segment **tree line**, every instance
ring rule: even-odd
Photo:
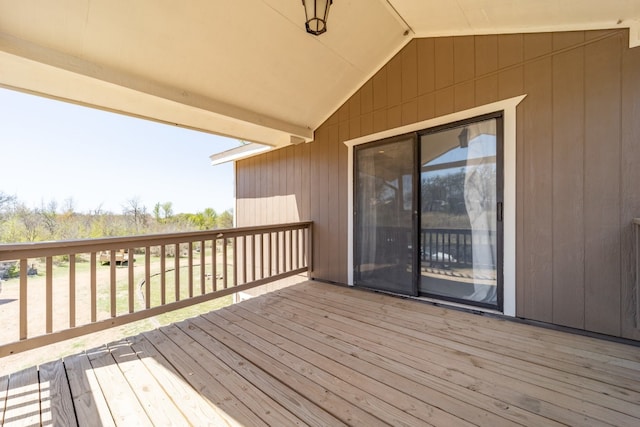
[[[67,199],[61,205],[55,200],[51,200],[36,208],[29,208],[15,196],[6,194],[0,191],[0,243],[11,243],[110,237],[146,234],[191,231],[232,227],[233,221],[232,211],[228,210],[220,213],[211,208],[195,213],[174,213],[172,202],[157,203],[150,212],[137,196],[126,200],[119,214],[103,210],[100,206],[86,213],[77,212],[73,199]]]

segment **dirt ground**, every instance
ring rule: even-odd
[[[18,354],[4,357],[0,359],[0,376],[67,355],[72,354],[137,333],[145,329],[150,329],[154,327],[154,322],[148,319],[119,327],[72,339]],[[0,296],[0,343],[4,344],[18,340],[19,322],[19,279],[3,280]],[[28,323],[29,337],[44,334],[45,330],[44,302],[46,285],[44,277],[30,277],[28,284],[28,299],[31,304],[28,308]],[[54,331],[67,328],[69,324],[69,287],[58,287],[54,293],[53,327]],[[77,278],[76,299],[77,325],[88,323],[90,316],[89,287],[84,285],[87,281],[84,274],[79,274]],[[98,282],[108,280],[109,269],[98,269]],[[108,317],[110,313],[98,312],[98,318],[103,319]]]
[[[0,376],[88,349],[151,329],[160,325],[155,317],[68,340],[33,350],[0,358]],[[19,337],[19,279],[15,278],[3,281],[0,296],[0,345],[17,341]],[[27,288],[29,305],[28,310],[28,337],[45,335],[45,315],[46,279],[43,275],[29,277]],[[67,274],[59,274],[53,281],[53,332],[69,328],[69,290]],[[90,272],[86,271],[76,271],[76,326],[90,323]],[[97,288],[98,298],[108,298],[110,270],[108,266],[97,266]],[[108,304],[97,303],[97,320],[110,318],[110,313],[105,311]],[[127,266],[115,269],[118,280],[126,280]],[[145,273],[143,263],[135,267],[136,275]],[[126,294],[119,294],[118,299],[127,299]],[[136,291],[136,298],[141,298]]]

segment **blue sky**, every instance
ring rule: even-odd
[[[0,88],[0,191],[15,196],[32,209],[55,198],[60,207],[71,197],[77,212],[86,212],[97,209],[120,213],[128,200],[137,197],[150,213],[157,202],[172,202],[174,213],[195,213],[210,207],[220,212],[233,207],[233,164],[210,166],[209,155],[240,145],[236,140],[102,111]]]

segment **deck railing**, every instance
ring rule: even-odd
[[[18,301],[4,300],[0,308],[3,313],[0,326],[3,330],[0,341],[0,357],[150,317],[245,290],[311,270],[312,222],[301,222],[281,225],[213,230],[208,231],[82,240],[0,245],[0,263],[11,267],[19,277],[10,280],[19,280]],[[14,314],[7,308],[11,302],[16,309]]]

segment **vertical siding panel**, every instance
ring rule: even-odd
[[[623,56],[622,94],[621,149],[621,189],[622,203],[620,215],[622,233],[621,238],[621,269],[622,273],[621,290],[621,320],[622,336],[632,339],[640,340],[640,325],[635,324],[637,302],[635,268],[635,247],[633,229],[631,222],[632,218],[640,217],[640,192],[637,187],[640,182],[640,168],[637,163],[640,158],[640,95],[640,48],[629,49],[625,48]]]
[[[583,183],[586,175],[583,167],[584,151],[584,49],[580,48],[556,55],[553,59],[553,75],[554,79],[553,96],[553,237],[553,323],[578,328],[584,327],[584,208]]]
[[[402,125],[413,123],[417,122],[417,107],[418,103],[416,99],[402,104],[401,117],[401,121]]]
[[[360,90],[361,96],[361,113],[364,114],[369,113],[373,111],[373,82],[370,78],[370,80],[366,82]]]
[[[435,64],[435,88],[436,90],[451,86],[454,82],[454,60],[453,37],[435,38],[434,50],[435,56],[434,60]]]
[[[337,148],[339,132],[341,131],[348,136],[349,128],[349,122],[343,122],[338,126],[332,126],[328,128],[328,134],[324,143],[325,149],[323,155],[325,159],[326,172],[326,201],[324,209],[324,226],[327,231],[327,235],[325,239],[325,247],[324,258],[327,260],[325,277],[327,280],[336,281],[338,276],[339,252],[339,241],[342,237],[338,235],[339,211],[339,201],[338,176],[339,172],[338,155]]]
[[[387,65],[387,107],[395,106],[401,104],[402,90],[402,62],[401,55],[399,54],[393,57]]]
[[[337,255],[336,259],[332,261],[334,268],[334,281],[342,283],[347,282],[347,217],[347,148],[343,143],[347,138],[345,127],[340,127],[337,134],[331,135],[330,140],[332,144],[332,158],[331,162],[337,170],[333,171],[334,180],[329,185],[336,185],[337,191],[333,191],[334,195],[337,199],[337,211],[332,214],[332,227],[337,230],[335,245],[332,249]]]
[[[392,129],[401,126],[402,122],[402,109],[401,105],[397,105],[387,109],[386,120],[386,129]]]
[[[498,99],[506,99],[523,94],[523,66],[517,66],[523,62],[523,37],[520,33],[514,35],[502,35],[498,37],[498,67],[500,71],[498,77]]]
[[[251,204],[253,211],[251,217],[255,224],[265,224],[265,218],[262,217],[261,206],[262,202],[261,198],[267,196],[267,182],[265,182],[262,168],[259,166],[269,153],[264,156],[254,157],[252,160],[252,168],[254,172],[253,180],[255,188],[255,196]]]
[[[385,110],[381,110],[379,111],[375,111],[373,115],[373,131],[375,132],[379,132],[388,129],[387,122],[387,111]]]
[[[498,76],[494,74],[480,79],[476,80],[475,89],[476,105],[482,105],[497,101],[498,99]]]
[[[252,158],[246,162],[246,166],[248,174],[248,184],[251,188],[247,192],[249,199],[245,202],[251,210],[245,218],[245,223],[248,225],[252,225],[256,224],[257,219],[255,210],[256,206],[255,206],[258,195],[260,188],[255,185],[256,181],[255,176],[256,173],[255,168],[255,163],[256,159]]]
[[[260,208],[268,211],[261,214],[266,217],[268,223],[272,224],[280,222],[281,200],[282,169],[281,152],[280,148],[271,152],[273,164],[275,165],[275,170],[267,171],[268,173],[261,176],[266,177],[273,176],[272,187],[268,192],[271,196]],[[263,159],[263,164],[266,164],[266,159]],[[266,168],[260,168],[264,171]],[[257,185],[262,185],[261,183],[257,183]]]
[[[524,181],[524,167],[525,163],[524,158],[524,112],[522,104],[517,106],[516,131],[516,231],[516,316],[521,317],[525,317],[524,293],[525,295],[525,253],[526,249],[524,237],[525,188]]]
[[[620,35],[596,42],[585,47],[585,76],[586,118],[585,167],[588,172],[585,178],[585,227],[588,240],[585,256],[585,292],[586,326],[588,330],[615,335],[620,335],[620,245],[621,241],[620,230],[620,127],[620,70]]]
[[[275,204],[271,204],[271,206],[267,206],[268,210],[277,210],[277,216],[276,223],[285,223],[287,218],[287,213],[286,211],[287,205],[286,201],[287,197],[287,148],[277,149],[279,157],[279,183],[278,198]]]
[[[484,36],[476,36],[475,38],[476,78],[496,71],[498,67],[498,51],[497,36],[493,35],[488,35]]]
[[[444,89],[440,90],[435,93],[435,113],[436,117],[452,113],[454,112],[454,87],[449,87]]]
[[[349,131],[349,135],[344,139],[346,140],[356,138],[362,135],[361,126],[361,120],[359,116],[354,117],[356,118],[352,118],[348,123],[347,121]]]
[[[361,92],[357,91],[348,101],[349,110],[349,116],[347,120],[352,120],[359,117],[361,113]]]
[[[533,33],[531,34],[523,34],[523,40],[524,48],[523,52],[525,61],[527,61],[547,55],[551,53],[553,48],[553,33]]]
[[[373,107],[374,111],[386,108],[388,103],[387,100],[387,66],[385,66],[373,76]]]
[[[418,90],[417,61],[417,44],[415,40],[407,45],[401,52],[402,74],[402,103],[416,98]]]
[[[364,113],[361,117],[360,122],[360,131],[362,135],[367,135],[373,133],[373,120],[374,114],[370,112],[365,114]]]
[[[523,34],[508,34],[498,36],[498,69],[502,69],[508,67],[517,65],[522,63],[523,59]]]
[[[430,94],[423,95],[418,98],[418,115],[417,117],[419,121],[430,119],[435,117],[435,95],[432,93],[428,93]]]
[[[245,188],[246,188],[245,183],[246,177],[247,175],[244,169],[245,161],[237,161],[234,166],[235,174],[235,181],[236,185],[235,192],[235,202],[234,211],[236,222],[240,227],[244,222],[244,217],[247,211],[244,206]]]
[[[453,42],[454,64],[454,82],[457,83],[464,82],[473,79],[475,75],[475,38],[472,36],[465,36],[463,37],[455,37]]]
[[[236,221],[239,226],[242,226],[248,223],[249,208],[248,204],[249,192],[251,185],[249,181],[249,174],[247,165],[249,160],[245,160],[236,163],[237,182],[242,182],[243,186],[236,189]]]
[[[433,92],[435,88],[435,68],[434,59],[435,53],[434,39],[430,38],[425,38],[417,40],[417,56],[418,78],[418,95],[421,95]]]
[[[301,201],[302,199],[301,208],[301,220],[307,221],[311,219],[311,211],[310,206],[312,194],[311,183],[311,164],[310,155],[313,142],[303,145],[301,164],[302,175],[301,182],[302,192]]]
[[[464,83],[458,84],[454,87],[454,107],[455,111],[460,111],[472,108],[476,105],[475,102],[475,84],[472,80]]]
[[[524,208],[522,213],[523,229],[523,244],[526,249],[522,266],[524,279],[521,305],[524,310],[523,315],[528,318],[548,322],[552,321],[552,241],[551,192],[552,180],[551,176],[552,160],[552,114],[550,106],[552,105],[552,70],[550,58],[526,64],[524,72],[525,92],[529,95],[522,103],[523,126],[524,175],[523,186]]]
[[[249,217],[251,210],[250,202],[252,193],[255,191],[251,179],[251,172],[249,166],[250,159],[247,159],[237,166],[238,175],[242,175],[244,183],[241,198],[237,195],[238,203],[238,211],[236,214],[237,221],[239,225],[246,225],[251,223],[251,219]],[[244,211],[240,211],[241,207]]]
[[[536,242],[535,230],[529,222],[536,214],[530,210],[536,206],[531,202],[530,191],[536,186],[534,178],[536,174],[531,175],[534,163],[532,156],[536,148],[536,141],[542,140],[544,145],[550,146],[551,135],[549,130],[537,126],[535,121],[551,126],[551,111],[548,107],[551,103],[551,59],[546,59],[537,63],[525,64],[523,71],[524,91],[528,97],[518,106],[517,123],[518,140],[517,153],[517,231],[516,242],[517,246],[516,285],[516,314],[521,317],[550,321],[552,317],[552,305],[551,274],[548,270],[540,276],[548,282],[537,285],[531,276],[531,269],[536,263],[532,247]],[[548,33],[533,33],[523,35],[523,55],[526,62],[544,56],[552,52],[552,35]],[[548,228],[540,240],[550,243],[551,239]],[[548,175],[542,183],[542,188],[550,189],[550,178]],[[543,211],[542,221],[550,227],[551,219]],[[538,303],[537,294],[543,295],[542,300]],[[552,162],[543,158],[543,163]],[[547,102],[547,108],[543,105]]]
[[[341,122],[349,120],[349,102],[347,101],[339,108],[338,113],[339,122]]]
[[[286,153],[286,168],[287,172],[286,179],[286,217],[285,222],[292,222],[297,220],[297,215],[295,203],[295,184],[296,180],[295,177],[295,146],[289,146],[284,150]]]
[[[553,33],[553,50],[557,51],[579,45],[584,42],[584,32],[580,31],[573,31],[571,32],[567,32]]]
[[[327,224],[328,220],[328,184],[326,147],[327,143],[328,127],[322,126],[316,132],[316,139],[313,144],[313,148],[311,160],[313,173],[311,183],[311,205],[312,219],[314,223],[314,277],[327,278],[328,250],[328,237],[330,234],[330,229]]]
[[[294,180],[295,182],[295,216],[294,221],[303,221],[302,208],[302,196],[303,192],[302,177],[303,172],[302,165],[303,152],[305,148],[305,144],[297,144],[294,149],[295,165],[294,164],[295,176]]]
[[[509,69],[498,74],[498,99],[507,99],[513,97],[518,96],[523,94],[523,66]]]
[[[275,204],[278,196],[278,182],[279,178],[278,167],[279,167],[277,155],[279,151],[275,150],[268,153],[268,156],[261,158],[263,163],[271,166],[268,170],[266,167],[261,168],[262,172],[261,174],[256,176],[255,183],[256,187],[262,187],[264,195],[268,196],[274,209],[267,209],[268,206],[264,203],[260,206],[256,206],[256,214],[262,217],[260,224],[272,224],[277,221]]]

